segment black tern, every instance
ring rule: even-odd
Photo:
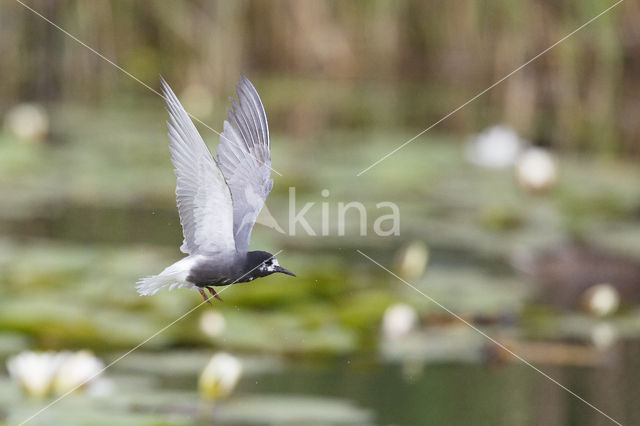
[[[166,286],[170,289],[185,287],[198,290],[206,302],[211,303],[204,290],[208,289],[212,296],[221,300],[213,287],[249,281],[278,272],[294,276],[296,275],[280,266],[274,255],[264,251],[249,251],[250,236],[259,212],[272,188],[269,130],[264,106],[253,84],[244,75],[236,88],[238,103],[233,99],[220,139],[215,159],[211,154],[190,118],[167,83],[162,79],[163,92],[170,118],[168,122],[171,158],[177,178],[176,198],[184,239],[180,250],[188,255],[165,269],[160,274],[140,279],[136,288],[140,295],[153,295]]]

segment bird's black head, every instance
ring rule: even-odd
[[[280,266],[275,256],[267,252],[261,251],[252,251],[247,254],[247,269],[252,271],[247,276],[254,277],[263,277],[278,272],[293,276],[295,277],[295,274]]]

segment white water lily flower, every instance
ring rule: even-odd
[[[39,398],[47,396],[51,390],[52,382],[60,366],[67,355],[53,352],[47,352],[39,353],[30,351],[26,351],[8,359],[7,364],[7,368],[12,379],[19,383],[27,395]]]
[[[104,367],[104,363],[88,351],[70,352],[63,352],[59,353],[51,351],[42,353],[26,351],[10,358],[7,362],[7,368],[12,379],[18,382],[28,396],[41,398],[49,396],[53,390],[60,395],[85,384],[88,386],[97,383],[94,379],[98,376]]]
[[[488,128],[471,138],[467,144],[466,150],[466,154],[468,161],[479,166],[489,168],[504,168],[513,165],[521,151],[527,142],[521,139],[517,133],[509,127],[501,125],[497,125]]]
[[[214,400],[228,396],[232,392],[240,378],[242,373],[242,363],[235,357],[227,353],[219,352],[213,356],[199,377],[199,389],[202,395],[208,399]]]
[[[85,386],[98,377],[104,368],[104,363],[89,351],[84,350],[71,354],[69,354],[60,365],[54,379],[54,390],[57,394],[61,395],[73,390],[77,387]]]
[[[393,339],[402,337],[408,334],[416,325],[418,317],[415,311],[411,306],[404,304],[396,304],[386,309],[383,317],[382,330],[385,337]]]

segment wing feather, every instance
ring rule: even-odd
[[[221,136],[217,152],[217,161],[231,191],[234,210],[233,217],[235,241],[238,251],[248,251],[251,233],[257,217],[273,185],[273,181],[270,179],[271,167],[268,126],[265,110],[256,89],[244,75],[237,87],[238,102],[231,100],[232,109],[228,110],[228,120],[224,122],[224,130]]]
[[[233,229],[233,207],[230,190],[219,167],[206,146],[195,126],[169,86],[163,79],[162,86],[170,118],[168,122],[171,158],[174,165],[177,178],[176,195],[181,224],[183,229],[184,241],[180,250],[187,254],[228,252],[236,250]]]

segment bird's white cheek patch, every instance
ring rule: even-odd
[[[279,263],[274,259],[272,263],[272,264],[267,266],[266,269],[269,272],[275,272],[277,267],[279,266]]]

